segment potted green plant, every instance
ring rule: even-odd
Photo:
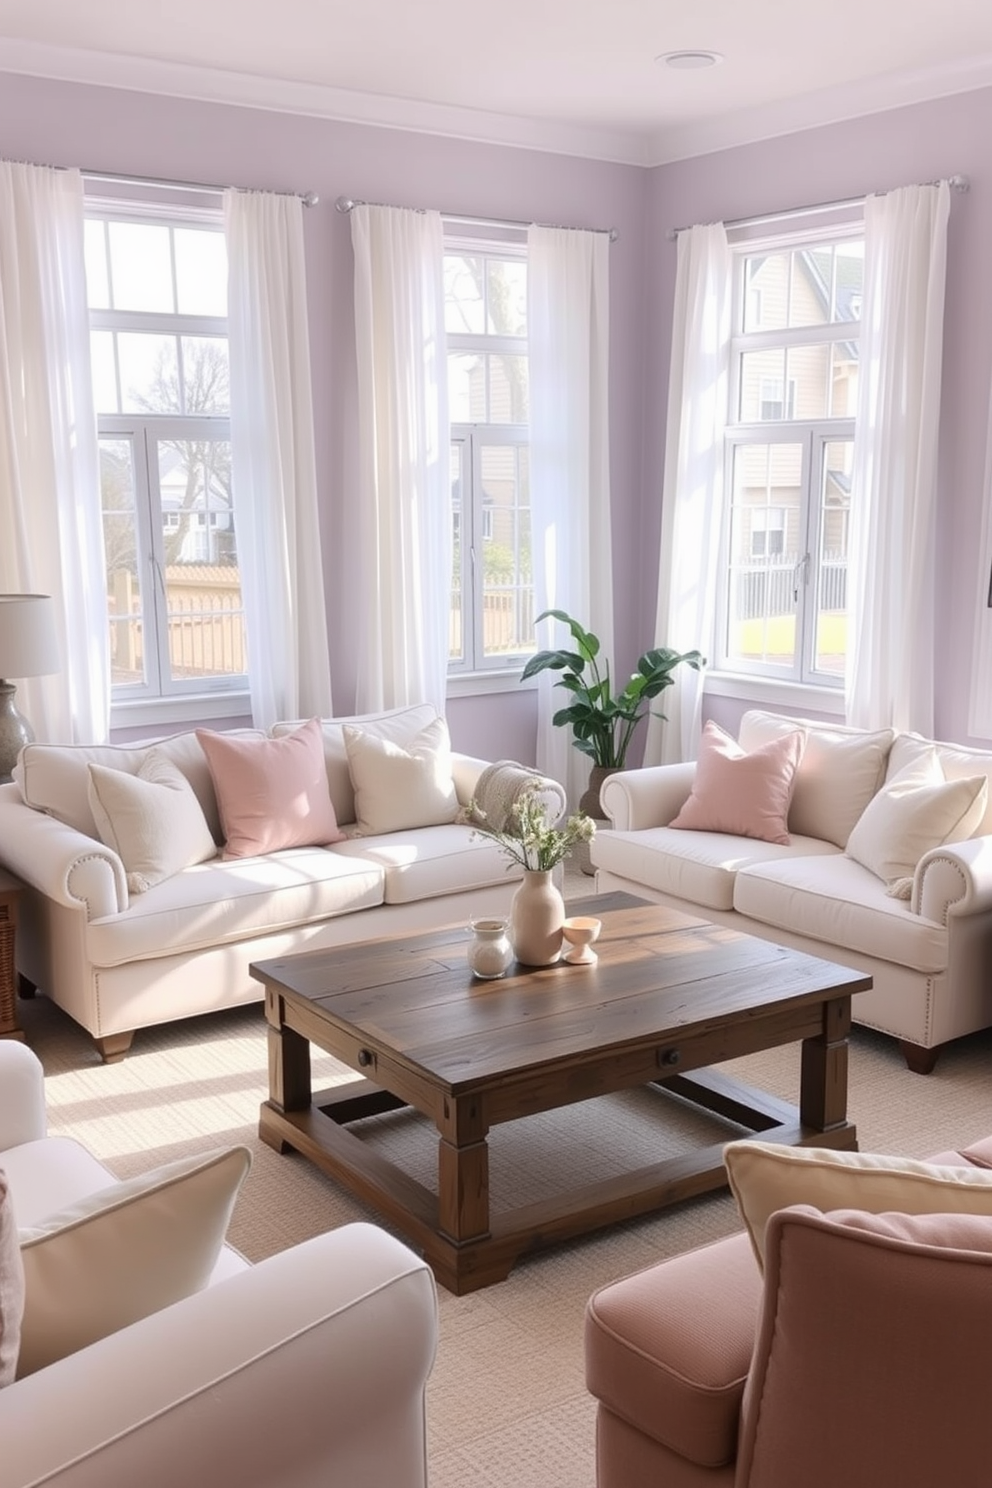
[[[551,617],[568,626],[575,647],[538,651],[524,666],[521,681],[548,669],[561,673],[555,684],[570,693],[569,705],[554,713],[553,725],[572,728],[574,746],[594,761],[588,790],[580,803],[580,809],[594,817],[602,818],[599,802],[599,789],[606,776],[624,767],[628,749],[638,722],[649,712],[649,703],[674,683],[673,672],[683,663],[698,671],[706,660],[697,649],[682,654],[665,647],[652,648],[639,657],[637,667],[620,691],[614,691],[608,661],[601,657],[600,640],[566,612],[555,609],[543,611],[538,620]]]

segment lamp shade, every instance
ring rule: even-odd
[[[0,594],[0,679],[17,679],[52,674],[60,669],[59,649],[56,636],[54,604],[51,596],[31,594]]]

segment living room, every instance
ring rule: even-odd
[[[189,66],[108,56],[93,38],[84,57],[25,34],[0,38],[0,155],[113,176],[318,195],[304,216],[317,482],[335,714],[353,712],[358,681],[352,619],[362,599],[350,554],[360,458],[355,401],[356,359],[351,228],[338,197],[444,211],[453,216],[616,230],[610,246],[610,438],[615,654],[620,675],[654,638],[676,258],[675,230],[696,223],[742,221],[960,175],[970,189],[952,194],[948,230],[935,551],[934,732],[937,738],[988,748],[976,680],[986,635],[990,548],[987,456],[992,349],[985,249],[992,233],[985,155],[992,122],[992,77],[983,46],[888,90],[880,77],[817,115],[814,98],[792,100],[791,113],[761,114],[671,138],[655,155],[642,139],[586,124],[501,131],[466,113],[385,119],[335,114],[319,89],[252,93]],[[456,1396],[459,1408],[437,1418],[433,1483],[593,1483],[591,1415],[582,1403],[579,1298],[610,1277],[727,1232],[738,1222],[725,1195],[725,1208],[694,1201],[681,1229],[622,1227],[626,1248],[607,1258],[595,1239],[529,1266],[524,1283],[505,1283],[516,1311],[506,1315],[488,1293],[443,1302],[445,1337],[485,1377],[491,1398],[482,1405],[462,1393],[443,1352],[433,1388]],[[942,1062],[924,1096],[885,1041],[868,1034],[854,1050],[851,1096],[865,1148],[921,1156],[984,1134],[985,1035]],[[229,1106],[209,1115],[181,1093],[185,1053],[152,1040],[159,1094],[133,1118],[140,1135],[107,1138],[106,1155],[123,1175],[178,1155],[192,1126],[212,1146],[257,1117],[257,1070],[248,1010],[224,1015]],[[453,747],[469,756],[535,762],[537,698],[513,673],[478,690],[452,689],[446,708]],[[77,1127],[96,1148],[111,1105],[140,1107],[141,1065],[87,1066],[92,1052],[76,1028],[53,1042],[56,1074],[49,1082],[50,1119],[59,1130]],[[329,1225],[320,1176],[291,1161],[254,1245],[260,1256]],[[704,714],[734,732],[749,705],[770,706],[768,689],[723,681],[705,694]],[[541,1338],[527,1318],[561,1286],[567,1320],[549,1304],[540,1325],[569,1339],[542,1387]],[[808,694],[783,699],[779,711],[840,717],[840,700],[817,707]],[[47,1007],[25,1008],[28,1039],[48,1037]],[[289,1233],[277,1210],[304,1205],[307,1217]],[[347,1198],[334,1208],[334,1225],[365,1215]],[[765,1059],[758,1068],[769,1087],[792,1075]],[[116,727],[117,742],[149,736],[148,727]]]

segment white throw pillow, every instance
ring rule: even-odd
[[[739,744],[750,751],[801,726],[806,736],[806,746],[799,765],[788,814],[788,832],[804,835],[844,847],[856,822],[885,779],[887,761],[895,736],[893,729],[871,732],[771,714],[760,710],[749,710],[742,718],[739,731]]]
[[[741,1139],[727,1144],[723,1154],[729,1182],[760,1268],[764,1266],[764,1236],[766,1223],[774,1212],[792,1205],[810,1205],[823,1212],[852,1209],[878,1214],[893,1212],[913,1215],[950,1213],[992,1216],[992,1170],[934,1165],[912,1159],[808,1147],[789,1147]]]
[[[932,749],[895,775],[868,804],[847,840],[846,854],[885,882],[889,895],[909,900],[917,864],[927,852],[948,842],[966,840],[978,827],[984,815],[988,796],[988,781],[984,775],[946,782],[936,750]]]
[[[91,763],[89,769],[89,802],[102,841],[117,852],[125,868],[128,890],[139,894],[185,868],[215,856],[218,849],[197,796],[184,774],[160,750],[152,749],[141,763],[136,774]]]
[[[355,799],[357,836],[371,836],[400,830],[454,822],[459,804],[453,780],[449,732],[445,720],[439,717],[417,734],[407,747],[345,724],[344,735]]]
[[[250,1149],[240,1146],[170,1163],[136,1179],[115,1183],[47,1218],[41,1225],[19,1231],[25,1279],[25,1304],[18,1364],[18,1379],[201,1289],[208,1283],[224,1241],[236,1197],[251,1164]]]

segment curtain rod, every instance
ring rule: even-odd
[[[195,182],[153,177],[136,176],[81,169],[80,174],[87,180],[147,187],[166,190],[192,191],[204,194],[220,196],[228,189],[246,190],[251,188],[232,188]],[[313,207],[320,201],[316,192],[284,192],[275,194],[299,197],[305,207]]]
[[[746,218],[732,219],[724,226],[735,228],[744,228],[816,214],[820,212],[863,205],[866,195],[801,206],[791,209]],[[939,185],[943,179],[952,189],[962,193],[969,191],[970,181],[966,175],[957,174],[923,184]],[[688,227],[670,228],[665,236],[670,240],[674,240]],[[883,195],[887,192],[876,192],[875,195]]]
[[[475,226],[526,228],[532,224],[522,220],[505,219],[459,215],[442,211],[440,215],[448,222]],[[590,231],[607,234],[611,243],[619,240],[619,230],[613,227],[606,229],[584,229],[562,224],[550,224],[540,223],[535,225],[569,231]],[[384,205],[340,195],[335,202],[336,209],[342,213],[350,213],[356,206],[371,205]],[[414,208],[415,211],[424,211],[428,209]]]

